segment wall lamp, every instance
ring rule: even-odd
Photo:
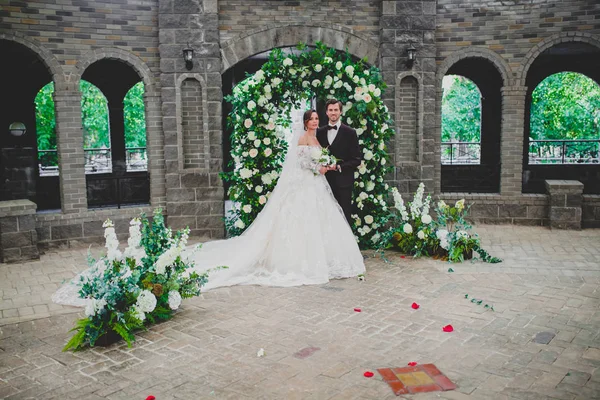
[[[411,68],[414,64],[416,60],[416,54],[417,50],[412,43],[411,41],[407,50],[407,65]]]
[[[9,127],[9,131],[12,136],[18,137],[23,136],[26,132],[26,125],[21,122],[12,122]]]
[[[183,49],[183,58],[185,62],[186,68],[187,70],[191,70],[193,67],[193,60],[194,50],[190,47],[188,42],[187,47]]]

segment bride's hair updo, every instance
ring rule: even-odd
[[[307,124],[310,120],[313,113],[317,113],[317,111],[313,109],[311,109],[304,112],[303,117],[304,130],[307,130]]]

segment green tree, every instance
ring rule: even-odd
[[[52,150],[56,149],[56,130],[55,107],[53,97],[54,87],[54,83],[50,82],[41,89],[36,96],[35,100],[36,112],[36,129],[38,150]]]
[[[595,139],[600,137],[600,87],[594,80],[580,73],[568,72],[562,72],[548,76],[535,88],[532,94],[530,125],[530,138],[534,140],[553,139]]]
[[[101,90],[91,83],[81,79],[80,84],[80,90],[82,94],[81,103],[83,132],[84,144],[84,148],[110,148],[108,105],[107,100]]]
[[[474,82],[462,76],[456,75],[448,75],[443,78],[442,119],[442,142],[458,141],[463,142],[481,142],[481,94],[477,86]]]
[[[146,127],[145,116],[144,93],[144,86],[143,82],[139,82],[129,90],[124,99],[125,140],[126,148],[137,147],[146,147]]]

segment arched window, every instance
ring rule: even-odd
[[[441,155],[442,164],[462,164],[477,165],[481,163],[481,93],[475,83],[466,77],[458,75],[448,75],[443,78],[442,85],[443,90],[442,107],[442,140]]]
[[[124,118],[126,157],[126,168],[127,172],[134,171],[147,171],[147,152],[145,111],[144,98],[144,83],[140,81],[131,88],[124,97]]]
[[[112,172],[111,146],[109,130],[108,101],[100,89],[91,83],[81,79],[80,83],[82,116],[85,169],[86,174],[108,173]]]
[[[594,80],[583,74],[572,72],[560,72],[551,75],[542,80],[534,89],[531,97],[529,151],[528,164],[600,164],[600,86]]]

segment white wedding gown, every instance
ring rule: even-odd
[[[352,277],[365,272],[364,262],[353,234],[338,203],[334,198],[326,178],[320,174],[314,174],[318,167],[311,154],[314,150],[320,154],[320,146],[291,146],[292,158],[288,153],[281,176],[266,205],[246,231],[238,237],[205,243],[199,251],[190,256],[199,271],[223,265],[229,268],[211,272],[205,289],[236,285],[292,286],[327,283],[329,279]]]

